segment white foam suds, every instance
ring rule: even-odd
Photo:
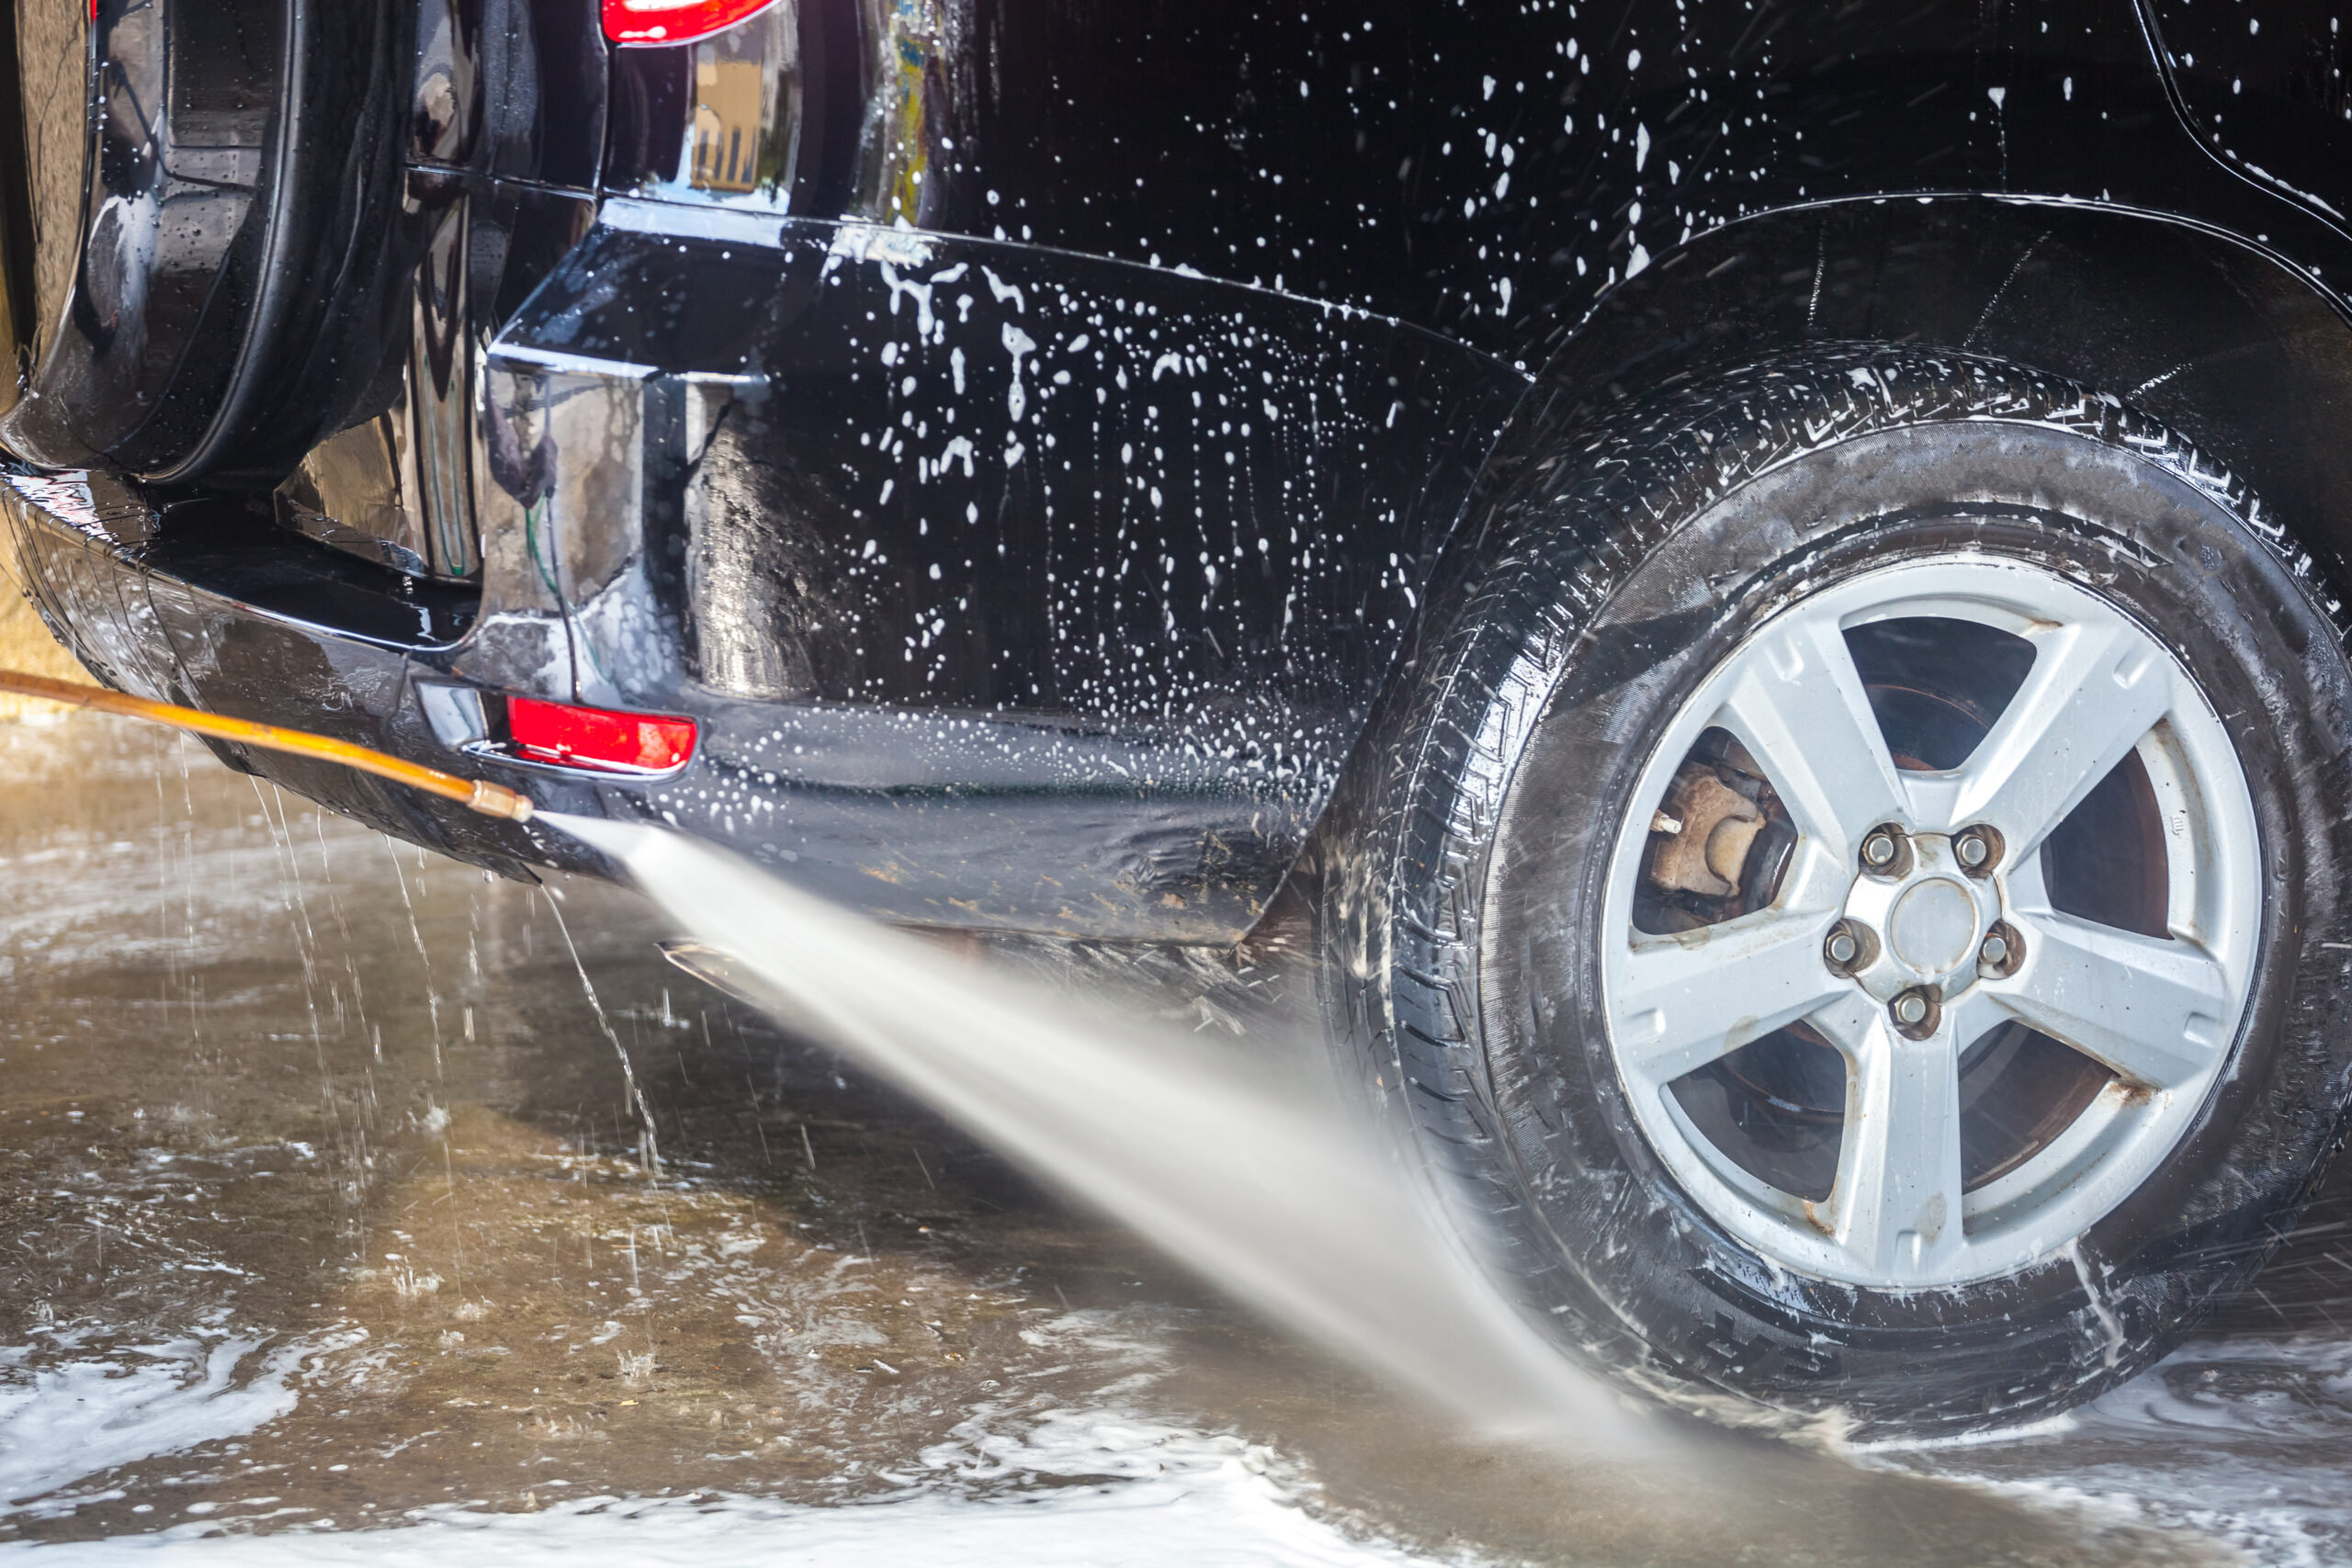
[[[2151,1371],[2056,1423],[1967,1448],[1872,1455],[1863,1462],[1962,1481],[2037,1507],[2086,1517],[2096,1524],[2125,1521],[2203,1534],[2234,1547],[2255,1562],[2286,1568],[2313,1568],[2352,1561],[2352,1497],[2344,1485],[2345,1455],[2352,1450],[2352,1343],[2331,1339],[2191,1343]]]
[[[532,1513],[492,1512],[456,1505],[413,1510],[390,1529],[336,1532],[331,1520],[273,1520],[275,1534],[248,1535],[234,1518],[209,1517],[146,1534],[30,1549],[0,1547],[0,1557],[35,1549],[44,1568],[86,1568],[155,1561],[233,1562],[241,1568],[359,1563],[374,1568],[460,1568],[476,1563],[508,1568],[572,1568],[582,1561],[714,1568],[790,1563],[795,1568],[864,1568],[918,1562],[930,1568],[1101,1568],[1112,1564],[1264,1568],[1375,1568],[1427,1561],[1389,1541],[1357,1539],[1298,1506],[1307,1488],[1262,1448],[1107,1411],[1047,1413],[1019,1438],[992,1433],[978,1416],[922,1456],[922,1473],[905,1492],[882,1501],[823,1508],[711,1492],[681,1497],[570,1499]]]
[[[119,1346],[77,1357],[71,1332],[53,1337],[49,1345],[0,1348],[0,1514],[68,1512],[86,1496],[67,1490],[74,1483],[146,1459],[244,1434],[293,1410],[298,1397],[288,1380],[308,1347],[285,1344],[265,1351],[261,1340],[221,1334],[137,1346]]]

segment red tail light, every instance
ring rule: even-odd
[[[688,718],[602,710],[514,696],[506,700],[508,733],[516,753],[533,760],[571,765],[651,773],[667,772],[686,762],[695,744],[696,726]]]
[[[766,8],[774,0],[602,0],[602,26],[607,39],[619,44],[673,44],[692,41],[727,28]]]

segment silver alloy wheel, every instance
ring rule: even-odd
[[[1996,557],[1950,557],[1883,568],[1814,592],[1778,613],[1719,665],[1682,706],[1648,761],[1612,851],[1601,931],[1609,1044],[1643,1134],[1682,1187],[1724,1230],[1770,1260],[1804,1274],[1885,1290],[1948,1286],[2005,1275],[2061,1251],[2145,1181],[2179,1144],[2230,1056],[2249,990],[2263,892],[2254,806],[2235,751],[2211,706],[2176,660],[2149,634],[2093,593],[2041,568]],[[1795,838],[1768,904],[1718,922],[1662,934],[1637,928],[1635,902],[1655,835],[1679,826],[1663,810],[1680,768],[1708,731],[1728,732],[1768,784]],[[1974,622],[2030,644],[2031,666],[1962,762],[1940,770],[1897,764],[1848,643],[1857,627],[1910,620]],[[1845,1089],[1833,1182],[1825,1197],[1800,1197],[1744,1167],[1696,1124],[1671,1086],[1769,1035],[1794,1026],[1843,1057]],[[2145,773],[2162,877],[2162,938],[2086,919],[2053,906],[2041,849],[2112,771],[2134,755]],[[2014,1021],[2112,1075],[2024,1158],[1970,1187],[1962,1179],[1962,1054]]]

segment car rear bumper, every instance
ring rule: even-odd
[[[200,547],[187,539],[208,521],[175,515],[164,522],[100,477],[17,475],[1,495],[28,587],[78,657],[110,685],[142,695],[314,731],[514,786],[550,811],[670,819],[775,867],[797,882],[877,917],[906,923],[1051,930],[1074,935],[1223,941],[1247,927],[1287,866],[1299,829],[1267,834],[1263,809],[1204,777],[1202,787],[1140,807],[1128,779],[1168,774],[1166,756],[1057,727],[949,715],[694,701],[700,741],[684,769],[658,778],[617,776],[475,754],[455,757],[429,701],[438,688],[571,696],[561,619],[527,613],[477,618],[467,604],[414,605],[398,576],[230,516]],[[326,762],[221,744],[223,759],[396,836],[510,874],[536,866],[605,874],[603,858],[541,825],[505,823]],[[763,764],[781,724],[863,779],[787,779]],[[1205,865],[1200,846],[1209,837],[1239,852]],[[670,804],[705,802],[689,822]]]

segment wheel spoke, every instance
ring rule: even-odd
[[[2026,964],[2017,976],[1990,988],[1991,1001],[2019,1021],[2098,1060],[2129,1080],[2154,1089],[2176,1088],[2206,1070],[2228,1043],[2222,1020],[2233,1011],[2222,966],[2195,944],[2185,940],[2161,941],[2051,912],[2019,917],[2025,922]]]
[[[1806,1021],[1847,1058],[1850,1066],[1877,1046],[1877,1034],[1885,1017],[1884,1008],[1867,993],[1849,986],[1806,1016]]]
[[[1734,734],[1759,763],[1786,805],[1798,832],[1829,848],[1842,863],[1849,863],[1868,829],[1903,815],[1905,796],[1869,699],[1837,623],[1826,615],[1793,615],[1772,626],[1743,654],[1743,663],[1715,720]]]
[[[1659,1087],[1808,1013],[1849,986],[1825,968],[1820,950],[1833,914],[1767,912],[1673,936],[1639,938],[1612,982],[1611,1002],[1621,1063],[1629,1076]]]
[[[2167,712],[2174,697],[2169,660],[2141,631],[2118,619],[2073,625],[2039,638],[2036,661],[2023,684],[1963,768],[1951,774],[1924,775],[1907,782],[1923,826],[1957,827],[1988,821],[2001,832],[2012,863],[2029,855]]]
[[[1832,1197],[1838,1240],[1872,1277],[1890,1280],[1928,1276],[1964,1243],[1956,1037],[1972,1021],[1954,1010],[1936,1035],[1921,1042],[1901,1038],[1876,1010],[1865,1026],[1859,1018],[1833,1022],[1826,1016],[1815,1021],[1849,1050],[1851,1063],[1846,1125]]]

